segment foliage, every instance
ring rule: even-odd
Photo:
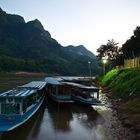
[[[121,48],[118,48],[117,45],[119,44],[114,42],[116,41],[112,40],[110,42],[110,39],[106,45],[101,45],[100,48],[97,49],[99,59],[100,58],[105,57],[109,59],[110,60],[114,60],[110,63],[114,64],[114,66],[119,65],[123,65],[124,63],[124,59],[130,59],[140,56],[140,28],[138,25],[134,31],[133,35],[123,44]]]
[[[140,90],[140,72],[135,70],[125,69],[121,69],[123,70],[113,70],[109,72],[104,76],[102,80],[102,84],[108,87],[117,95],[121,97],[127,97],[135,94],[139,92]]]
[[[136,29],[134,31],[134,35],[132,35],[130,39],[129,39],[123,44],[122,49],[124,58],[128,58],[126,59],[131,58],[133,58],[139,56],[140,56],[140,27],[136,27]]]
[[[110,71],[105,75],[104,76],[102,79],[102,85],[104,86],[108,86],[112,80],[116,77],[118,71],[115,69],[114,69]]]
[[[5,56],[1,56],[3,57],[0,57],[0,61],[1,61],[0,65],[1,71],[6,71],[10,72],[15,71],[21,71],[38,72],[46,72],[51,74],[58,73],[56,74],[69,75],[88,75],[89,73],[88,67],[89,66],[85,67],[87,65],[86,62],[84,64],[81,60],[79,63],[76,59],[77,62],[75,66],[75,60],[71,61],[68,61],[57,59],[56,60],[52,58],[51,60],[51,58],[40,60],[30,60],[18,59]],[[94,68],[94,62],[91,66],[92,72],[97,73],[97,72]],[[71,69],[69,68],[72,67]]]
[[[108,40],[107,44],[105,45],[101,45],[100,48],[97,49],[98,57],[98,58],[102,59],[104,57],[110,60],[115,60],[119,54],[119,49],[117,45],[119,44],[117,43],[112,39],[113,40]]]
[[[121,60],[117,58],[120,58],[121,53],[121,49],[117,46],[119,44],[117,43],[112,39],[113,40],[108,40],[107,44],[105,45],[101,45],[97,50],[98,56],[97,56],[100,60],[105,59],[109,60],[108,61],[106,65],[106,69],[110,70],[111,69],[115,67],[118,63],[120,63]]]

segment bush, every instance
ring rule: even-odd
[[[117,95],[121,97],[127,97],[139,92],[140,90],[140,72],[136,70],[127,69],[119,70],[113,69],[115,70],[112,70],[105,75],[102,80],[101,83],[109,88]]]
[[[114,69],[110,71],[104,76],[103,77],[101,82],[103,86],[108,86],[115,77],[116,77],[118,70]]]

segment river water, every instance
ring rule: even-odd
[[[49,100],[46,100],[38,112],[27,122],[23,125],[16,129],[10,132],[2,133],[0,133],[0,140],[132,140],[131,134],[128,129],[124,128],[121,124],[117,117],[117,113],[116,111],[112,109],[112,106],[109,100],[105,95],[101,93],[100,96],[103,105],[99,106],[95,106],[89,107],[76,103],[67,104],[61,105],[55,103]]]
[[[104,106],[95,106],[89,107],[76,103],[68,104],[64,105],[60,105],[50,101],[45,101],[44,105],[42,106],[35,116],[30,119],[27,123],[16,129],[10,132],[5,133],[1,133],[0,140],[131,140],[131,138],[127,130],[121,126],[121,124],[115,115],[115,112],[111,110],[111,108]]]

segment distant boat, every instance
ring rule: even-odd
[[[66,86],[64,85],[66,84],[62,84],[62,79],[55,78],[51,77],[47,77],[48,78],[45,78],[46,83],[47,81],[47,93],[52,100],[58,103],[72,103],[73,101],[71,99],[71,93],[68,91]]]
[[[69,87],[71,91],[71,98],[75,101],[79,102],[86,105],[98,105],[102,102],[100,101],[99,100],[99,88],[91,86],[87,86],[76,83],[70,82],[62,82],[64,83],[68,85],[69,85]],[[96,98],[95,96],[96,93]]]
[[[8,91],[0,94],[0,131],[9,131],[14,129],[21,125],[31,118],[36,112],[39,109],[45,98],[45,92],[46,82],[38,81],[34,81],[27,84]]]

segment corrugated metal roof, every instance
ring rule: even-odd
[[[24,85],[18,87],[27,88],[34,88],[39,90],[45,87],[47,82],[43,81],[33,81]]]
[[[28,96],[32,94],[37,90],[40,90],[45,87],[47,82],[43,81],[33,81],[31,82],[21,86],[17,86],[19,87],[13,89],[0,94],[0,97],[24,97]]]
[[[0,97],[25,97],[30,95],[36,91],[37,90],[30,90],[23,88],[25,89],[13,89],[5,92],[1,94],[0,93]]]

